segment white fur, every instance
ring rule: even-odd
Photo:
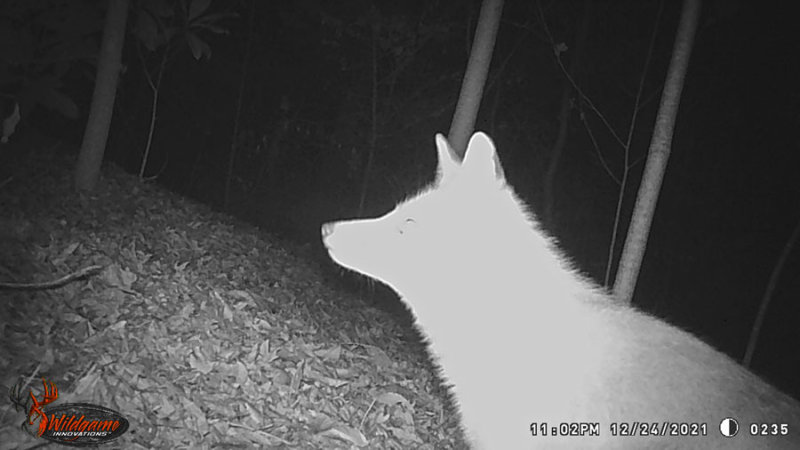
[[[455,394],[466,432],[477,448],[491,450],[541,448],[800,448],[800,405],[686,331],[627,307],[615,305],[599,287],[577,273],[559,253],[506,183],[492,141],[481,132],[471,138],[463,164],[458,162],[441,134],[436,139],[439,161],[437,181],[429,188],[406,201],[381,218],[332,223],[323,226],[323,239],[332,259],[343,266],[382,281],[397,291],[413,312]],[[706,423],[708,437],[612,437],[610,425],[637,422]],[[546,437],[530,435],[531,423],[557,425],[563,422],[598,422],[601,436]],[[789,424],[789,437],[749,437],[750,422]],[[721,438],[718,426],[726,416],[738,419],[741,429],[736,439]]]

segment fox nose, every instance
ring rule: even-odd
[[[321,230],[321,234],[323,239],[329,236],[333,233],[335,228],[335,223],[333,222],[329,222],[331,223],[326,223],[322,225]]]

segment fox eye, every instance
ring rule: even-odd
[[[416,220],[408,216],[398,228],[397,230],[400,235],[404,234],[406,230],[416,225]]]

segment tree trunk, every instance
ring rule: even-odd
[[[503,7],[503,0],[483,0],[472,48],[462,85],[460,96],[456,107],[448,138],[453,149],[462,159],[466,149],[466,145],[474,129],[475,123],[493,52],[495,40]]]
[[[679,106],[681,93],[690,57],[700,9],[701,0],[685,0],[675,41],[654,130],[642,179],[636,200],[629,229],[619,264],[613,291],[615,298],[622,303],[630,304],[646,246],[648,235],[670,151],[675,120]]]
[[[112,116],[118,78],[121,66],[121,53],[124,40],[128,8],[128,0],[109,0],[99,56],[95,88],[93,94],[90,112],[75,172],[75,186],[80,191],[89,191],[93,189],[97,181],[108,135],[109,128]]]

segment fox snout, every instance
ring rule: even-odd
[[[334,222],[330,222],[322,224],[321,229],[321,236],[323,240],[323,243],[325,243],[326,238],[330,236],[335,231],[336,223]],[[327,248],[327,243],[326,246]]]

